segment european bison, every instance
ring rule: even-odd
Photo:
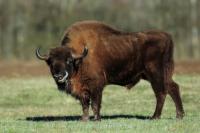
[[[91,100],[91,106],[94,113],[94,120],[100,120],[100,112],[102,97],[102,92],[105,85],[112,84],[131,87],[138,83],[140,79],[144,79],[150,82],[156,97],[157,102],[155,112],[152,117],[152,119],[160,118],[164,102],[167,94],[171,95],[176,107],[176,117],[181,119],[184,115],[184,111],[180,95],[178,84],[173,81],[172,77],[174,68],[173,53],[173,42],[171,37],[168,33],[160,31],[149,31],[128,33],[120,31],[100,22],[94,21],[83,21],[74,24],[66,30],[61,43],[61,46],[51,49],[49,55],[41,55],[38,48],[35,53],[39,59],[46,61],[54,78],[59,90],[65,91],[80,100],[83,111],[82,120],[87,121],[89,118],[89,106]]]

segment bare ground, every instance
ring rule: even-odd
[[[45,62],[31,61],[11,61],[13,62],[0,61],[0,77],[19,77],[36,76],[48,76],[49,74],[49,70]],[[176,62],[175,65],[175,73],[178,74],[200,74],[200,61],[183,61],[181,62]]]

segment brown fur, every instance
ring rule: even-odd
[[[176,113],[178,118],[182,118],[184,114],[182,103],[180,96],[178,84],[173,81],[172,77],[174,68],[173,53],[173,44],[171,36],[168,33],[160,31],[150,31],[130,33],[122,32],[100,22],[94,21],[85,21],[76,23],[67,29],[64,35],[61,43],[63,51],[59,53],[66,52],[66,49],[72,49],[77,54],[81,54],[84,47],[88,47],[88,54],[79,65],[76,74],[72,74],[70,78],[70,93],[74,96],[79,99],[83,107],[83,120],[87,120],[90,100],[94,115],[94,120],[100,120],[100,112],[102,93],[104,86],[108,84],[114,84],[131,87],[138,83],[140,79],[144,79],[150,82],[156,97],[157,102],[155,112],[152,118],[160,118],[161,113],[167,92],[171,96],[175,103],[176,107]]]

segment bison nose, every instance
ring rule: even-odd
[[[68,76],[68,72],[66,70],[64,74],[60,74],[54,75],[55,79],[59,82],[62,83],[66,81]]]
[[[61,80],[63,77],[63,76],[61,76],[57,78],[59,79],[57,80]]]
[[[63,78],[62,77],[62,75],[60,74],[56,74],[53,76],[57,79]]]

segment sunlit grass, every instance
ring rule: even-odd
[[[200,112],[199,114],[200,106],[200,75],[176,75],[175,80],[180,84],[182,97],[186,115],[183,120],[179,120],[175,119],[175,109],[174,104],[169,96],[167,97],[161,119],[152,121],[150,120],[140,119],[153,114],[155,106],[155,97],[151,88],[147,82],[143,81],[129,91],[123,87],[111,85],[106,87],[104,91],[101,113],[103,117],[101,122],[94,122],[90,121],[85,123],[78,120],[82,112],[79,102],[70,96],[57,90],[53,80],[47,77],[10,79],[4,78],[0,78],[0,132],[17,132],[21,133],[42,132],[136,132],[143,133],[150,132],[154,133],[175,132],[198,133],[200,130]],[[91,110],[90,113],[92,115]],[[39,121],[32,121],[37,120]]]

